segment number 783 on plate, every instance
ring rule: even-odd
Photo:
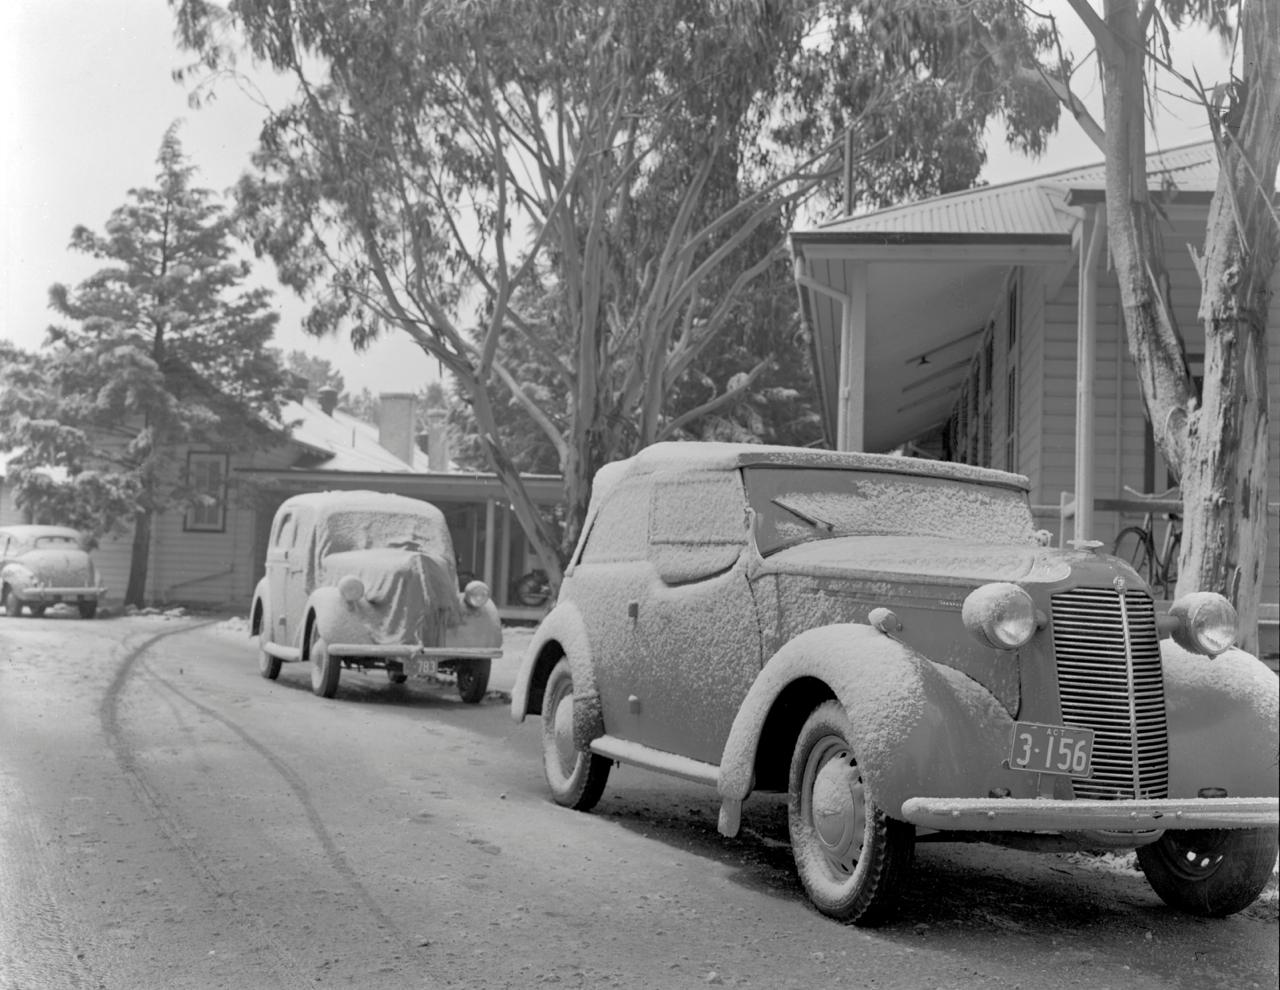
[[[1041,773],[1067,775],[1078,778],[1089,778],[1092,774],[1091,762],[1094,734],[1092,729],[1018,721],[1013,724],[1009,764],[1010,768]]]

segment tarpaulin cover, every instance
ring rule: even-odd
[[[356,576],[364,583],[366,600],[373,606],[366,615],[375,643],[417,642],[427,646],[439,644],[445,626],[453,626],[461,622],[450,538],[442,516],[414,515],[372,511],[351,511],[331,513],[326,519],[318,521],[315,546],[320,584],[331,585],[347,574]]]

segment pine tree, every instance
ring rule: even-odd
[[[252,269],[238,254],[232,216],[212,191],[194,186],[195,169],[184,156],[175,124],[166,131],[160,147],[155,187],[129,190],[127,203],[113,211],[102,235],[80,225],[72,233],[70,248],[101,260],[104,266],[71,289],[59,283],[50,288],[50,305],[66,321],[49,328],[44,350],[0,383],[0,441],[21,451],[10,462],[10,479],[19,503],[40,518],[78,526],[95,537],[133,527],[132,562],[125,603],[143,604],[152,526],[157,513],[189,508],[202,498],[188,483],[178,456],[182,444],[198,444],[239,451],[267,441],[266,423],[278,418],[285,377],[276,354],[268,347],[277,319],[268,289],[243,287]]]

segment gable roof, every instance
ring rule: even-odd
[[[1025,179],[951,193],[858,216],[838,218],[808,230],[796,230],[791,237],[796,244],[835,241],[842,243],[975,243],[995,241],[1007,244],[1056,243],[1069,238],[1078,217],[1070,207],[1103,201],[1105,190],[1105,163],[1100,162]],[[1151,153],[1148,157],[1148,182],[1153,194],[1188,202],[1208,202],[1216,186],[1218,164],[1212,140]]]
[[[281,421],[289,426],[291,440],[305,448],[310,456],[302,466],[328,471],[365,472],[424,473],[429,470],[427,455],[414,447],[411,463],[406,463],[380,443],[378,427],[338,409],[327,415],[314,399],[306,398],[281,404]]]

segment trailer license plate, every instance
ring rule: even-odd
[[[1092,776],[1091,759],[1095,732],[1090,729],[1017,721],[1013,726],[1009,764],[1010,768],[1041,773],[1067,775],[1076,778],[1088,778]]]
[[[420,677],[433,677],[437,675],[438,671],[438,661],[434,659],[418,658],[413,661],[414,667],[414,675]]]

